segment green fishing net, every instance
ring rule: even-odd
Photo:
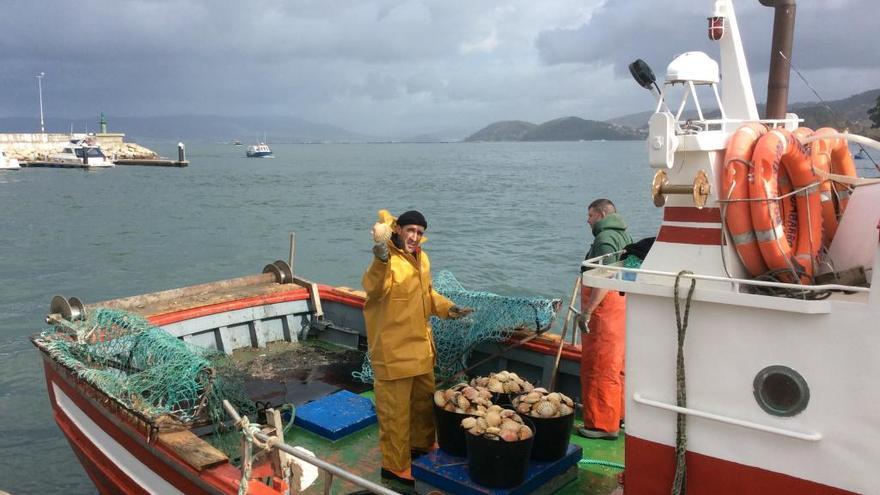
[[[244,391],[242,375],[226,355],[212,350],[188,344],[136,314],[114,309],[97,309],[89,312],[87,319],[70,323],[72,327],[61,333],[54,329],[43,332],[39,338],[54,359],[73,370],[77,375],[153,423],[163,416],[170,416],[184,424],[203,423],[217,424],[226,415],[221,402],[227,398],[243,415],[257,410]]]
[[[449,271],[442,271],[435,275],[433,282],[434,289],[460,307],[474,308],[474,312],[465,318],[444,320],[434,317],[430,320],[436,351],[435,376],[438,382],[447,379],[465,368],[467,360],[472,350],[481,343],[502,341],[510,337],[515,329],[545,330],[554,322],[560,299],[509,297],[483,291],[467,290]],[[365,383],[372,383],[374,376],[368,354],[360,372],[352,372],[353,377]]]

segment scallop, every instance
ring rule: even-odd
[[[566,416],[572,413],[573,413],[573,408],[572,408],[565,404],[560,404],[558,407],[558,415],[561,416]]]
[[[502,423],[502,418],[499,413],[494,411],[486,412],[485,419],[487,425],[492,426],[497,426]]]
[[[501,424],[500,428],[503,430],[507,430],[518,431],[521,424],[511,419],[505,419]]]
[[[433,396],[434,398],[434,402],[437,406],[443,408],[446,404],[446,399],[445,395],[443,391],[436,391]]]
[[[516,406],[516,411],[519,413],[524,414],[528,414],[531,410],[531,404],[530,404],[524,402],[520,403]]]
[[[462,420],[461,425],[464,428],[469,430],[477,426],[477,422],[476,418],[471,417],[467,417]]]
[[[490,426],[485,429],[486,434],[492,434],[497,435],[502,432],[500,431],[502,430],[498,427],[497,427]]]
[[[463,395],[458,395],[456,404],[458,408],[465,410],[469,409],[471,404],[470,403]]]
[[[536,404],[533,408],[533,413],[535,416],[547,418],[556,416],[557,408],[551,401],[542,400]]]
[[[506,393],[518,393],[522,391],[521,387],[519,383],[515,381],[509,381],[504,384],[504,389]]]
[[[504,386],[502,382],[495,378],[493,378],[488,381],[487,387],[490,392],[497,393],[504,393]]]
[[[478,390],[472,387],[468,386],[462,389],[462,393],[466,399],[470,401],[474,401],[479,398],[480,395]]]
[[[519,432],[518,428],[515,430],[503,430],[500,434],[501,439],[507,442],[513,442],[519,440]]]
[[[519,438],[520,440],[524,440],[531,437],[533,434],[531,430],[528,426],[524,425],[522,425],[519,430]]]
[[[542,397],[540,393],[537,393],[533,391],[521,397],[521,401],[529,404],[533,404],[541,400]]]

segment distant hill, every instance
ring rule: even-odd
[[[880,94],[880,89],[875,89],[838,100],[826,101],[825,103],[809,102],[796,102],[789,104],[789,111],[795,113],[805,121],[800,125],[814,129],[827,126],[834,127],[839,129],[848,128],[852,132],[876,137],[880,132],[876,129],[870,130],[871,123],[866,112],[875,105],[877,98]],[[638,129],[647,129],[648,119],[653,112],[648,111],[622,116],[607,120],[606,122],[630,127]],[[707,117],[717,118],[719,114],[718,109],[713,109],[707,112]],[[763,115],[765,110],[765,104],[758,104],[759,115]],[[696,112],[686,112],[686,118],[696,118]]]
[[[565,117],[546,122],[538,125],[520,121],[506,121],[493,123],[467,138],[466,141],[560,141],[623,140],[636,140],[645,138],[645,133],[626,127],[601,121],[587,120],[576,117]]]
[[[464,140],[470,142],[489,141],[519,141],[528,133],[538,127],[536,124],[523,121],[500,121],[491,124],[471,135]]]
[[[212,142],[227,142],[238,139],[246,144],[262,139],[265,134],[270,143],[295,142],[363,142],[376,140],[376,138],[355,133],[332,125],[312,122],[289,116],[252,116],[236,117],[205,115],[176,115],[156,117],[129,117],[107,116],[109,132],[125,132],[127,140],[134,141],[141,139],[154,140],[174,140]],[[69,132],[72,126],[75,132],[94,132],[98,130],[97,117],[68,119],[52,118],[46,120],[46,132]],[[0,132],[39,132],[39,122],[33,118],[9,117],[0,119]]]

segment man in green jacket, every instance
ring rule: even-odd
[[[577,319],[578,326],[582,332],[581,379],[581,396],[584,414],[584,426],[577,429],[578,434],[587,438],[614,439],[618,437],[620,424],[624,415],[625,301],[625,297],[618,292],[599,288],[582,287],[581,315]],[[619,252],[633,242],[626,230],[626,225],[622,217],[617,214],[614,204],[609,199],[597,199],[591,203],[588,209],[588,220],[594,236],[594,241],[586,257],[588,259]],[[602,258],[603,265],[618,261],[619,254]]]

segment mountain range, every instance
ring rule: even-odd
[[[453,128],[431,132],[414,131],[412,135],[394,137],[365,135],[329,124],[313,122],[290,116],[252,116],[176,115],[156,117],[130,117],[108,116],[109,132],[124,132],[128,142],[149,141],[228,142],[237,140],[247,144],[265,139],[272,143],[360,142],[528,141],[629,140],[645,139],[648,119],[652,112],[640,112],[603,121],[591,120],[573,116],[560,118],[539,124],[518,120],[498,121],[473,132],[465,128]],[[829,126],[876,138],[880,137],[880,129],[872,129],[866,112],[876,104],[880,88],[837,100],[822,102],[791,103],[788,107],[805,121],[801,125],[814,129]],[[51,132],[94,132],[98,127],[98,117],[72,119],[52,118],[46,119],[46,131]],[[38,132],[39,123],[35,117],[0,117],[0,133]],[[719,113],[715,110],[706,112],[708,118],[718,117]],[[759,113],[763,114],[764,106],[759,104]]]

